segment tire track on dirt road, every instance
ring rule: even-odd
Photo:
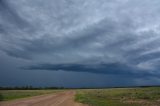
[[[80,103],[76,103],[74,100],[75,91],[66,91],[64,92],[54,94],[44,95],[38,96],[27,98],[21,99],[10,101],[0,102],[0,106],[88,106]]]

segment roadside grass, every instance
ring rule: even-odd
[[[82,103],[89,104],[89,106],[160,106],[160,87],[150,87],[146,88],[122,88],[104,89],[99,89],[81,90],[77,90],[77,92],[75,96],[75,100]]]
[[[59,92],[64,90],[0,90],[0,101],[4,101],[16,99],[28,97],[41,95],[45,94],[49,94]]]

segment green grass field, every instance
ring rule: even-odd
[[[54,93],[59,92],[64,90],[0,90],[0,101],[12,100],[15,99],[28,97],[40,95]]]
[[[105,89],[99,89],[81,90],[77,90],[77,94],[76,95],[75,100],[82,103],[89,104],[89,106],[160,106],[160,87],[151,87],[147,88],[123,88]]]

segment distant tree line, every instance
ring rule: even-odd
[[[20,86],[22,87],[17,86],[13,87],[0,87],[0,90],[45,90],[60,89],[100,89],[115,88],[136,88],[151,87],[160,87],[160,85],[150,85],[146,86],[121,86],[113,87],[115,86],[111,87],[84,87],[76,88],[72,87],[74,88],[70,87],[72,88],[58,87],[40,87],[26,86]]]
[[[45,90],[49,89],[47,90],[52,89],[66,89],[68,88],[60,87],[38,87],[28,86],[24,86],[20,87],[17,86],[13,87],[0,87],[0,90]]]

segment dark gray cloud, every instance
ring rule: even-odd
[[[5,23],[5,21],[7,22],[5,26],[4,24],[0,26],[4,29],[2,30],[4,30],[9,27],[14,26],[12,27],[16,27],[22,30],[23,30],[27,27],[31,27],[30,24],[31,23],[29,23],[18,14],[16,10],[12,7],[12,5],[5,0],[0,0],[0,12],[1,18]],[[11,24],[9,25],[7,27],[7,24]]]
[[[40,0],[0,0],[0,54],[4,55],[3,60],[9,60],[4,64],[1,58],[0,56],[0,63],[3,63],[3,67],[10,65],[14,67],[14,62],[7,62],[13,59],[19,65],[13,69],[16,70],[22,70],[21,67],[27,67],[30,73],[35,69],[40,71],[45,70],[64,70],[63,73],[88,72],[93,74],[98,73],[107,75],[112,75],[112,78],[118,74],[119,78],[126,74],[126,78],[131,78],[128,76],[135,76],[130,79],[135,84],[139,79],[143,83],[148,83],[144,81],[147,77],[149,83],[154,82],[160,83],[160,79],[156,78],[159,76],[160,48],[159,45],[160,35],[160,17],[159,12],[160,8],[159,4],[160,0],[149,1],[151,0],[145,0],[141,1],[137,0],[88,0]],[[2,74],[6,74],[4,70],[11,70],[7,68],[2,68],[4,69]],[[6,80],[3,76],[2,80]],[[96,69],[91,67],[96,66]]]
[[[8,3],[4,0],[1,0],[0,2],[1,16],[3,19],[7,18],[8,20],[13,22],[17,24],[23,24],[21,25],[25,24],[24,27],[26,25],[22,19],[23,18],[20,18],[18,14],[13,10],[14,9],[10,7]]]
[[[145,76],[159,77],[160,73],[156,73],[156,74],[148,72],[146,72],[143,70],[139,70],[133,67],[127,66],[126,64],[116,63],[105,64],[101,63],[102,64],[84,64],[86,65],[82,64],[43,64],[35,65],[27,67],[23,67],[22,69],[29,70],[42,70],[59,71],[65,71],[82,72],[86,72],[100,74],[117,75],[131,76],[134,77],[147,77]]]

